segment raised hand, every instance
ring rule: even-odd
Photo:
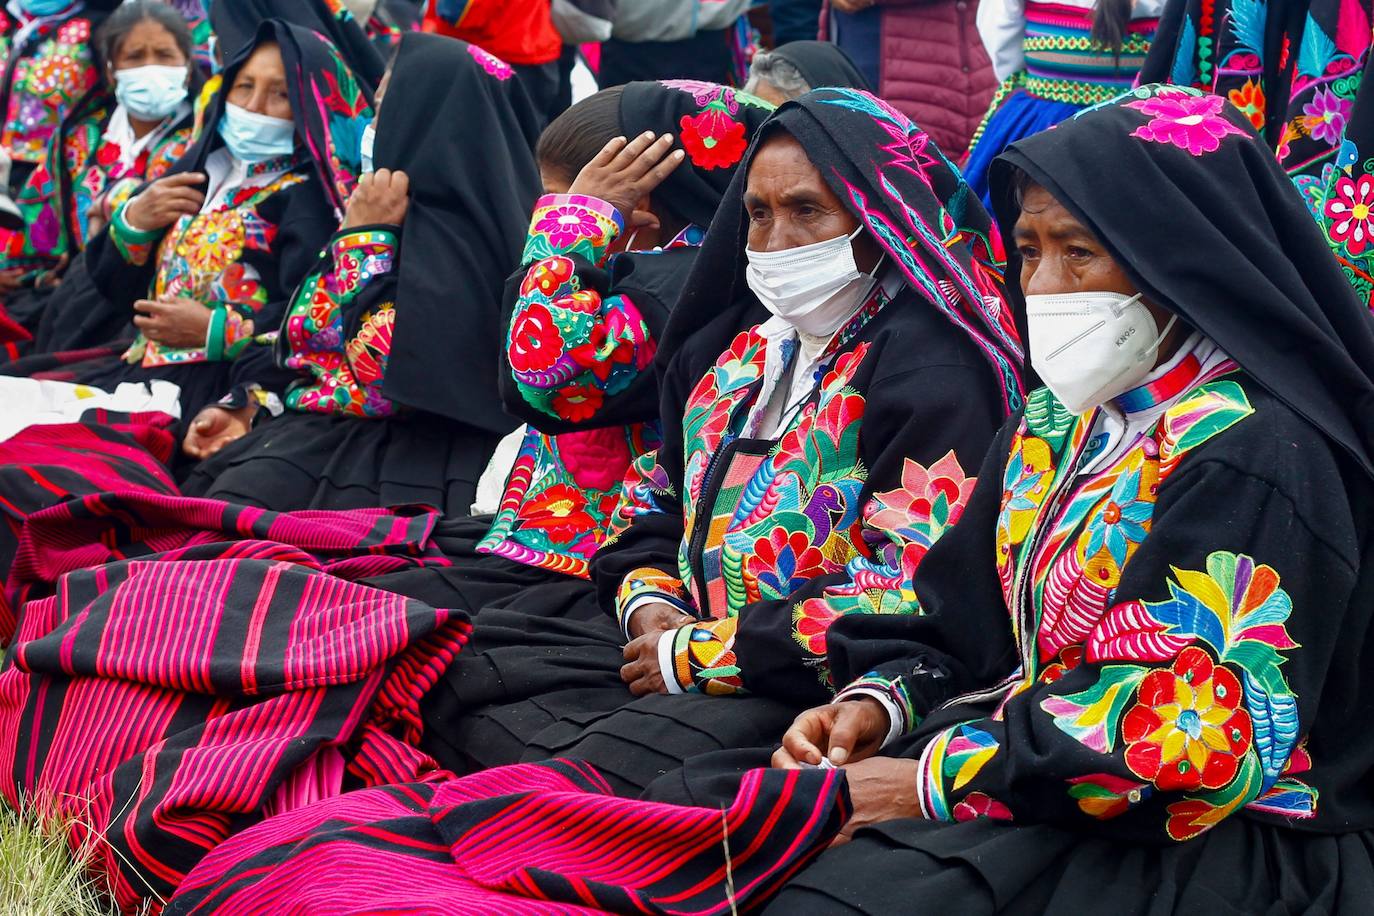
[[[656,138],[650,130],[630,140],[623,137],[614,138],[584,167],[569,189],[569,193],[595,197],[610,203],[628,221],[640,201],[667,178],[683,161],[685,153],[682,149],[672,150],[674,139],[670,133]]]
[[[374,172],[363,174],[349,200],[345,217],[341,228],[348,229],[366,225],[402,225],[408,209],[409,197],[409,179],[405,172],[379,169]]]
[[[192,172],[170,175],[157,179],[130,201],[124,217],[132,228],[145,232],[165,229],[183,215],[193,215],[199,212],[204,203],[205,195],[197,186],[206,182],[206,175],[199,173]]]

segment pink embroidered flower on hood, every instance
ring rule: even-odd
[[[1171,144],[1196,156],[1219,150],[1221,140],[1228,135],[1245,135],[1245,131],[1228,120],[1222,112],[1228,102],[1221,96],[1194,96],[1180,93],[1163,95],[1127,105],[1151,117],[1150,121],[1133,132],[1132,136],[1152,142]]]

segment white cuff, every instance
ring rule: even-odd
[[[673,654],[673,644],[677,633],[676,629],[662,632],[658,645],[658,658],[661,674],[669,694],[676,695],[686,693],[676,680]]]

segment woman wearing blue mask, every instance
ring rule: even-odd
[[[255,337],[279,327],[288,296],[311,269],[342,214],[358,173],[359,131],[371,114],[370,101],[332,47],[314,33],[271,19],[225,71],[224,87],[206,113],[206,130],[191,150],[166,174],[114,211],[109,232],[92,243],[89,265],[98,287],[112,302],[130,309],[138,335],[119,366],[84,372],[78,380],[101,386],[160,377],[181,385],[183,418],[229,391],[230,363],[241,358],[271,360],[270,347],[254,347]]]
[[[97,48],[104,65],[103,80],[75,106],[50,145],[46,161],[35,170],[16,200],[25,219],[25,230],[9,236],[4,267],[23,269],[25,283],[34,287],[13,294],[5,303],[11,318],[33,331],[43,321],[51,324],[50,306],[57,302],[50,294],[71,260],[108,222],[111,211],[137,187],[164,174],[191,144],[192,110],[188,97],[197,76],[191,64],[192,38],[182,16],[159,0],[131,0],[109,17],[97,33]]]

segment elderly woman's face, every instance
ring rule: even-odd
[[[853,233],[861,225],[829,187],[798,141],[790,135],[782,132],[775,134],[758,149],[749,168],[747,185],[743,200],[748,218],[748,249],[761,252],[774,252],[822,242]],[[853,240],[856,266],[865,273],[874,269],[880,256],[880,249],[868,234],[864,232]]]
[[[1138,292],[1130,279],[1091,231],[1081,223],[1043,187],[1033,184],[1023,195],[1022,210],[1014,230],[1014,241],[1022,260],[1020,281],[1024,295],[1043,295],[1093,291],[1109,291],[1131,296]]]
[[[293,115],[287,84],[285,68],[279,46],[268,41],[259,46],[242,66],[236,75],[227,97],[229,102],[258,114],[286,120],[291,119]]]

